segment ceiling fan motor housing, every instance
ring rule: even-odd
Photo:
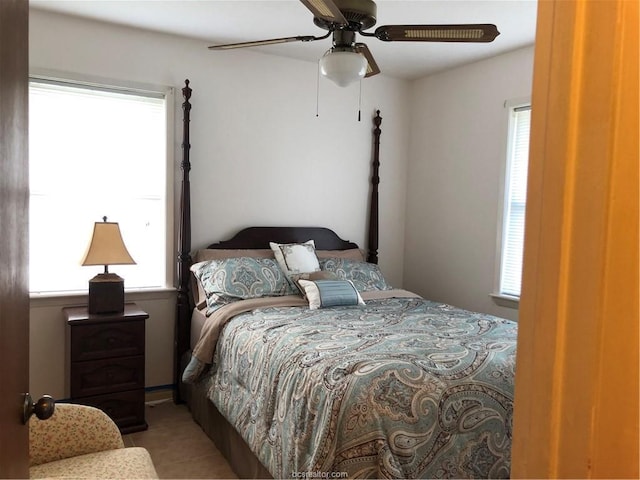
[[[376,24],[377,7],[373,0],[333,0],[333,2],[338,8],[348,22],[348,26],[339,25],[339,28],[355,31],[365,30]],[[317,26],[326,30],[333,30],[338,26],[334,23],[314,16],[314,24]]]
[[[348,30],[333,30],[333,42],[334,50],[338,50],[339,48],[352,50],[355,46],[356,34],[354,31]]]

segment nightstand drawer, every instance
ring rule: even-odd
[[[123,358],[74,363],[71,379],[71,398],[98,395],[112,392],[144,388],[144,356],[136,356]]]
[[[118,426],[123,434],[146,429],[147,425],[145,421],[144,410],[144,389],[136,390],[82,398],[73,401],[76,403],[93,406],[102,410],[110,416]]]
[[[144,319],[132,321],[120,322],[112,322],[107,325],[100,324],[73,326],[73,333],[71,341],[71,362],[108,358],[140,355],[144,354],[145,327]]]

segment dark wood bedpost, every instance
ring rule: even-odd
[[[378,198],[378,186],[380,182],[379,171],[380,162],[379,159],[379,150],[381,130],[380,127],[382,120],[378,109],[373,120],[375,127],[373,131],[374,141],[374,147],[371,182],[371,194],[369,214],[368,249],[367,262],[378,264],[378,233],[379,229],[378,220],[379,215]]]
[[[182,105],[183,111],[183,135],[182,150],[183,156],[181,166],[183,176],[181,185],[180,212],[178,239],[177,272],[178,284],[176,310],[174,362],[174,392],[173,397],[175,404],[184,402],[180,391],[181,379],[181,359],[184,353],[189,349],[190,319],[192,306],[189,294],[189,269],[192,261],[190,253],[191,249],[190,187],[189,173],[191,168],[190,159],[190,139],[189,132],[191,104],[189,102],[192,90],[189,86],[188,78],[182,91],[184,101]]]

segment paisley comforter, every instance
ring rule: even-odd
[[[298,306],[269,306],[235,316],[221,329],[208,380],[209,396],[275,478],[505,478],[509,476],[517,324],[511,321],[417,298],[393,297],[366,300],[366,306],[312,310]]]

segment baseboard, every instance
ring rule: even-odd
[[[173,399],[173,385],[160,385],[162,386],[149,387],[145,388],[145,404],[155,404],[164,402],[169,401]]]

